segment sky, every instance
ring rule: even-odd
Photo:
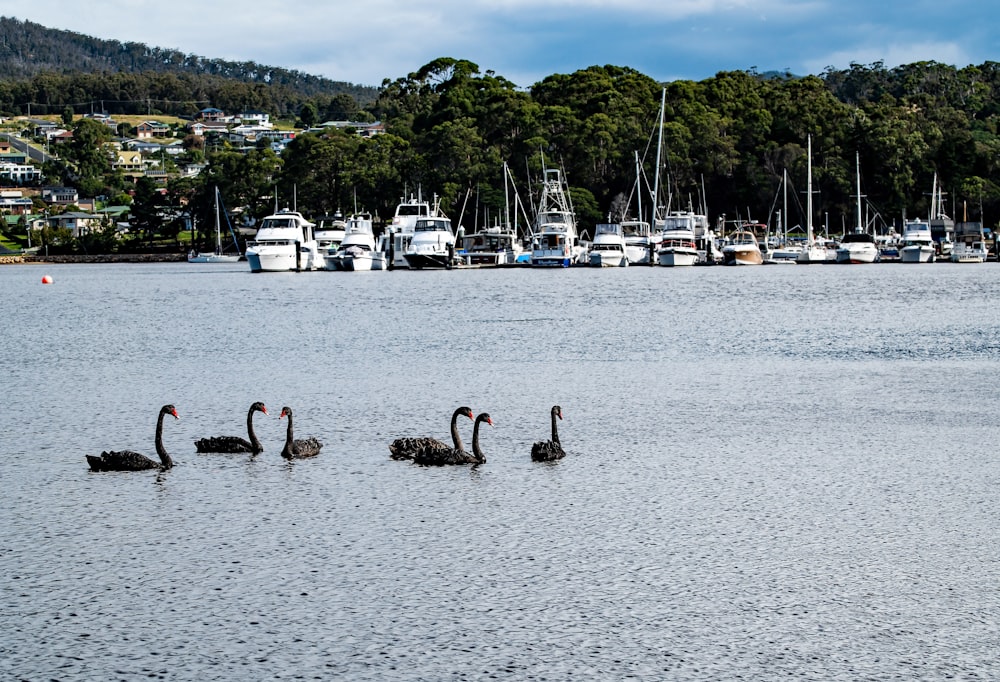
[[[5,15],[102,39],[141,43],[214,59],[255,62],[356,84],[376,86],[406,76],[438,57],[464,58],[524,89],[552,74],[566,74],[595,65],[628,66],[658,81],[704,80],[723,70],[787,71],[799,76],[881,62],[888,68],[920,61],[934,61],[960,68],[1000,59],[1000,14],[986,3],[963,0],[679,0],[442,0],[425,4],[406,0],[301,0],[273,5],[242,0],[147,2],[140,0],[105,0],[97,5],[56,0],[34,0]]]

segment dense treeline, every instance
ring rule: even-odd
[[[358,207],[386,218],[402,195],[419,191],[440,196],[443,209],[469,227],[499,213],[504,201],[502,165],[511,167],[525,201],[530,180],[538,180],[542,162],[563,167],[584,229],[625,208],[636,211],[637,155],[647,182],[653,178],[661,94],[665,88],[663,192],[673,208],[704,204],[712,217],[766,219],[775,207],[783,172],[790,176],[791,224],[803,222],[807,138],[812,137],[815,225],[828,221],[832,233],[854,225],[855,159],[859,160],[863,196],[884,223],[900,225],[903,216],[925,216],[934,179],[945,192],[945,209],[954,216],[996,225],[1000,207],[997,167],[1000,162],[1000,68],[993,62],[959,68],[928,61],[889,69],[879,62],[803,77],[740,71],[721,72],[706,80],[660,83],[626,66],[595,66],[569,74],[552,74],[526,90],[468,60],[438,58],[405,77],[383,83],[371,100],[361,101],[345,92],[310,94],[286,84],[234,80],[221,73],[170,71],[43,72],[26,79],[0,80],[0,111],[18,113],[29,100],[59,114],[75,102],[101,100],[138,113],[165,111],[172,102],[186,115],[209,104],[227,110],[260,109],[275,115],[295,113],[303,123],[356,117],[384,121],[387,133],[366,139],[341,130],[299,135],[279,157],[263,145],[249,152],[211,143],[205,150],[209,166],[199,178],[174,181],[164,201],[179,206],[190,204],[209,215],[213,185],[219,186],[227,204],[257,218],[271,211],[276,197],[313,215]],[[124,189],[114,175],[86,177],[75,160],[60,170],[113,197]],[[160,201],[160,195],[146,188],[135,196]],[[152,226],[156,212],[137,207]]]
[[[752,72],[723,72],[701,82],[677,81],[666,84],[663,144],[666,154],[661,174],[670,178],[665,192],[675,209],[704,202],[712,216],[764,219],[773,209],[784,170],[788,170],[794,207],[806,185],[806,139],[813,137],[814,223],[829,222],[832,233],[854,225],[856,157],[859,161],[863,195],[885,224],[900,226],[903,216],[926,216],[933,182],[944,188],[946,210],[957,218],[995,223],[1000,210],[998,112],[1000,69],[993,63],[959,69],[931,62],[886,69],[879,63],[805,77],[765,77]],[[465,60],[438,59],[406,77],[384,85],[370,111],[387,123],[389,135],[373,140],[342,139],[334,133],[300,138],[286,150],[277,186],[287,193],[295,186],[304,205],[349,205],[357,195],[366,207],[386,211],[407,186],[441,193],[446,209],[459,214],[472,196],[496,213],[502,200],[501,166],[505,161],[525,180],[540,169],[540,154],[564,168],[586,227],[624,204],[636,183],[635,154],[644,158],[644,175],[652,178],[662,86],[650,78],[626,67],[606,66],[549,76],[525,91]],[[804,223],[800,208],[789,220]]]
[[[296,71],[248,62],[235,62],[184,54],[176,50],[151,47],[140,43],[103,40],[68,31],[47,28],[38,24],[0,16],[0,81],[28,82],[45,73],[49,82],[2,97],[0,105],[10,113],[26,113],[26,102],[36,102],[61,109],[64,104],[102,100],[108,104],[108,113],[131,113],[115,105],[138,99],[172,101],[202,100],[202,95],[224,93],[223,82],[238,90],[237,83],[247,84],[247,93],[235,96],[260,101],[276,114],[291,111],[309,98],[345,94],[363,104],[370,102],[376,94],[375,88],[330,80]],[[87,95],[91,83],[79,80],[79,74],[130,74],[136,77],[128,81],[132,89],[114,88],[119,96],[97,96],[97,91]],[[74,97],[60,97],[48,87],[54,81],[58,85],[71,84]],[[174,74],[182,86],[194,86],[195,90],[185,92],[174,87],[174,81],[162,78],[166,74]],[[177,114],[174,110],[157,105],[164,113]],[[70,77],[62,81],[59,76]]]

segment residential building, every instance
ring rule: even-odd
[[[147,139],[155,137],[167,137],[170,133],[170,129],[168,125],[158,121],[152,120],[145,121],[137,125],[136,130],[136,135],[138,139]]]

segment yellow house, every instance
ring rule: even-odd
[[[140,177],[144,175],[144,169],[143,158],[141,152],[135,151],[116,151],[112,163],[112,168],[116,171],[121,171],[125,176]]]

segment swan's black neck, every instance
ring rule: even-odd
[[[294,452],[293,441],[294,441],[293,428],[293,419],[291,411],[287,411],[285,414],[288,420],[286,431],[286,439],[282,455],[289,455]]]
[[[166,469],[172,468],[173,464],[172,459],[166,450],[162,440],[163,428],[163,423],[165,415],[169,413],[165,410],[161,410],[158,417],[155,435],[155,449],[160,459],[162,467]]]
[[[249,410],[247,417],[247,427],[249,439],[254,452],[259,452],[263,450],[262,444],[257,437],[253,425],[253,417],[255,410],[253,406]]]
[[[472,455],[476,458],[477,462],[481,464],[486,462],[485,456],[480,447],[479,441],[480,429],[481,424],[487,420],[482,413],[476,420],[474,426],[472,445]]]
[[[560,444],[558,433],[557,426],[557,413],[553,410],[551,414],[551,439],[553,443]]]
[[[458,417],[462,414],[461,410],[456,410],[453,414],[451,421],[451,433],[455,450],[464,450],[464,446],[459,433],[457,422]]]

